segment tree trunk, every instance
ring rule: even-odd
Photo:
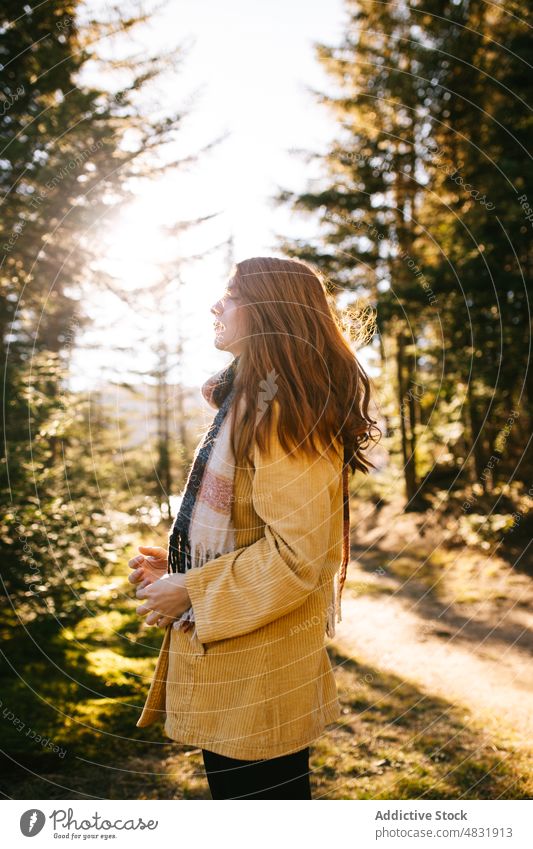
[[[404,378],[405,356],[405,338],[401,329],[397,335],[397,373],[400,413],[401,437],[406,496],[408,504],[414,499],[417,490],[416,461],[416,435],[414,431],[414,414],[411,410],[411,402],[408,406],[409,412],[409,429],[407,428],[405,412],[405,383]]]

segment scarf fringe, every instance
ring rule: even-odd
[[[191,567],[191,549],[188,537],[184,530],[174,527],[169,536],[169,543],[167,573],[185,572]]]
[[[343,541],[341,565],[334,578],[333,602],[328,609],[328,613],[326,631],[327,636],[331,638],[335,636],[335,622],[340,623],[342,620],[341,598],[346,578],[350,552],[350,521],[349,498],[349,466],[346,462],[343,467]]]
[[[175,529],[169,536],[169,552],[167,573],[183,572],[187,571],[191,568],[198,568],[208,561],[214,560],[221,556],[222,552],[209,549],[202,543],[197,543],[192,551],[190,542],[184,531]]]

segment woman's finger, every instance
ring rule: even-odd
[[[136,569],[145,559],[144,555],[137,555],[129,560],[128,562],[128,566],[133,569]]]
[[[159,624],[158,620],[166,618],[159,611],[153,610],[145,619],[146,624],[155,625]]]
[[[146,555],[153,556],[160,558],[163,552],[162,547],[139,546],[139,551],[142,552],[142,556]]]
[[[137,583],[142,580],[143,580],[143,574],[144,574],[142,569],[138,569],[128,575],[128,581],[131,583]]]

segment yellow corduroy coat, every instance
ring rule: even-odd
[[[236,465],[232,509],[237,549],[186,573],[185,582],[193,606],[196,628],[186,632],[167,626],[148,694],[137,727],[148,726],[165,715],[164,733],[171,739],[238,759],[251,760],[277,757],[306,747],[323,733],[326,726],[341,717],[335,678],[325,644],[326,611],[331,603],[334,576],[342,559],[343,506],[342,491],[342,450],[336,440],[318,457],[308,457],[302,451],[284,452],[276,435],[278,413],[273,416],[270,449],[262,453],[255,447],[253,464]]]

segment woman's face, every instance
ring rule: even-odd
[[[223,296],[210,308],[215,317],[214,327],[215,335],[214,345],[219,349],[229,351],[235,356],[241,355],[244,344],[244,319],[242,307],[239,300],[237,288],[232,277],[228,283]]]

